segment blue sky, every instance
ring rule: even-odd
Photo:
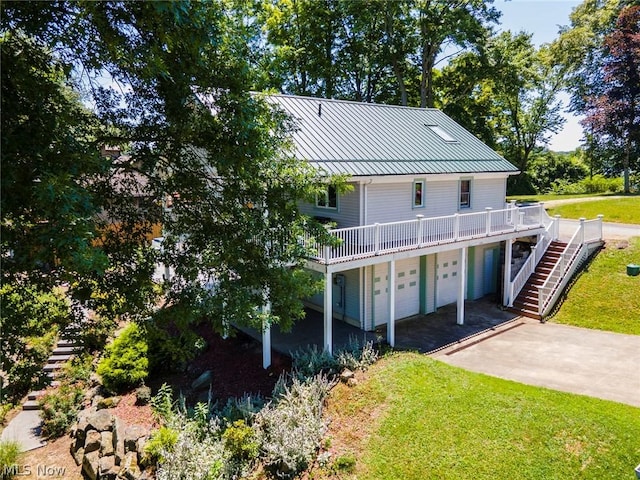
[[[583,2],[575,0],[495,0],[494,4],[502,13],[500,30],[510,30],[514,32],[523,31],[533,34],[533,42],[538,45],[550,42],[556,38],[560,26],[569,25],[569,16],[572,9]],[[582,129],[577,118],[571,114],[565,113],[566,122],[563,127],[562,131],[552,137],[548,148],[557,151],[569,151],[574,149],[579,145],[582,134]],[[560,97],[566,107],[569,97],[566,93]]]

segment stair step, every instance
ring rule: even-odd
[[[526,316],[534,319],[539,320],[542,318],[536,313],[528,311],[524,311],[520,309],[512,307],[509,307],[507,310],[520,315]]]
[[[72,354],[53,354],[48,358],[47,362],[50,363],[63,363],[71,359],[72,358]]]
[[[45,393],[45,391],[43,390],[39,390],[37,391],[32,391],[28,393],[27,398],[30,401],[35,401],[39,398],[43,396]]]
[[[81,347],[81,344],[76,340],[66,339],[62,338],[58,340],[57,345],[60,347]]]
[[[58,347],[53,350],[52,355],[53,356],[67,355],[71,355],[80,351],[80,348],[76,347]]]
[[[62,365],[61,363],[48,363],[43,367],[43,371],[48,372],[54,372],[60,370]]]
[[[23,411],[24,410],[39,410],[40,408],[38,402],[34,400],[29,400],[25,402],[24,402],[22,406]]]

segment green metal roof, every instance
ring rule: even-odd
[[[504,172],[511,174],[519,172],[514,166],[438,109],[415,108],[285,95],[269,95],[266,99],[278,105],[296,121],[297,129],[293,135],[296,156],[331,174],[346,174],[354,176],[403,175],[459,173]]]

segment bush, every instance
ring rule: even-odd
[[[63,384],[56,390],[45,394],[39,401],[41,409],[40,413],[43,423],[43,433],[50,438],[56,438],[65,434],[68,430],[70,426],[76,419],[79,411],[79,407],[83,399],[84,395],[81,387]]]
[[[331,385],[327,376],[319,375],[303,381],[294,377],[289,385],[281,387],[283,391],[273,404],[266,406],[256,417],[255,425],[257,429],[261,447],[261,458],[267,471],[278,478],[293,478],[308,467],[320,446],[326,428],[322,416],[324,402]]]
[[[229,398],[223,408],[216,412],[219,417],[222,418],[228,422],[232,423],[238,420],[243,420],[248,423],[250,423],[258,412],[263,408],[266,402],[262,396],[245,394],[242,398]]]
[[[256,432],[242,420],[239,420],[227,427],[222,436],[225,450],[225,476],[233,478],[245,478],[250,471],[258,457],[259,453],[259,444],[257,440]]]
[[[378,358],[378,352],[374,347],[372,341],[366,341],[361,345],[355,336],[350,336],[348,345],[345,349],[339,350],[336,354],[336,360],[341,370],[342,369],[347,368],[351,370],[366,370],[368,367],[376,362]]]
[[[5,480],[9,480],[19,473],[19,467],[16,462],[20,453],[20,446],[17,441],[7,440],[2,440],[0,443],[0,479]]]
[[[356,461],[355,457],[351,454],[347,454],[339,457],[335,460],[331,468],[332,473],[336,474],[345,473],[353,473],[355,470]]]
[[[104,387],[111,392],[118,393],[139,385],[148,377],[148,348],[144,330],[137,323],[130,323],[106,350],[106,355],[98,365],[97,373],[101,376]]]
[[[64,363],[62,367],[61,372],[57,378],[61,381],[70,384],[87,382],[89,380],[92,370],[92,365],[93,357],[88,354],[81,354]]]
[[[607,178],[601,175],[595,175],[591,178],[586,178],[578,182],[570,183],[564,179],[559,179],[554,182],[552,186],[552,193],[557,194],[578,194],[613,193],[617,193],[623,190],[623,178]]]
[[[371,341],[366,341],[361,345],[355,336],[350,336],[349,342],[345,348],[336,351],[334,356],[329,355],[326,351],[320,351],[316,345],[307,346],[291,353],[294,373],[300,378],[308,378],[321,373],[329,375],[333,375],[346,368],[353,370],[365,370],[378,359],[378,354]]]
[[[165,461],[165,455],[172,452],[178,440],[178,432],[175,430],[165,426],[161,426],[158,430],[154,431],[146,444],[145,443],[144,453],[148,464],[156,465]]]

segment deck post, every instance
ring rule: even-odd
[[[389,295],[388,297],[389,305],[388,303],[389,315],[387,329],[387,341],[392,348],[395,344],[395,261],[391,260],[388,264],[388,291]]]
[[[486,234],[488,237],[491,233],[491,215],[492,207],[485,207],[486,217]]]
[[[374,238],[374,249],[376,256],[379,252],[380,248],[380,227],[379,223],[375,223]]]
[[[585,222],[586,218],[582,217],[579,219],[580,225],[580,245],[583,245],[585,242]]]
[[[460,218],[458,213],[454,213],[453,215],[454,219],[454,233],[453,231],[454,237],[454,241],[457,241],[459,237],[460,225]]]
[[[331,272],[326,272],[324,280],[324,351],[331,355],[332,355],[332,343],[333,345],[332,336],[332,276],[333,276]]]
[[[554,214],[555,222],[554,229],[553,240],[558,240],[560,235],[560,229],[561,215],[556,214],[555,216]]]
[[[416,216],[418,220],[417,239],[417,245],[419,248],[422,244],[423,230],[423,225],[424,215],[420,214],[416,215]]]
[[[601,241],[603,238],[603,221],[604,215],[602,214],[598,214],[597,217],[599,221],[599,240]]]
[[[512,251],[512,247],[511,240],[507,239],[505,242],[505,262],[504,267],[503,290],[503,304],[506,306],[513,306],[513,299],[510,298],[511,270]]]
[[[542,225],[543,225],[543,221],[545,209],[544,206],[544,202],[539,202],[539,224]]]
[[[467,269],[467,247],[461,247],[459,254],[459,271],[457,299],[457,325],[464,325],[465,312],[464,307],[466,287]]]

